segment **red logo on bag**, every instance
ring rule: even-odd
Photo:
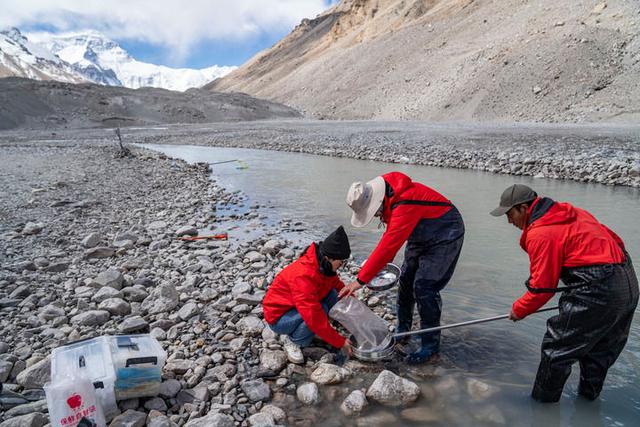
[[[75,409],[81,406],[82,404],[82,399],[80,395],[76,394],[73,395],[67,399],[67,403],[68,405],[71,409]]]

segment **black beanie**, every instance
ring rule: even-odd
[[[336,230],[327,237],[324,241],[320,242],[320,249],[323,255],[333,259],[342,260],[349,258],[351,253],[348,237],[344,230],[343,226],[339,226]]]

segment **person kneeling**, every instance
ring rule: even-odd
[[[316,336],[336,348],[341,349],[347,354],[351,354],[351,343],[334,329],[329,322],[327,313],[338,301],[338,292],[346,286],[337,275],[337,271],[350,256],[350,245],[344,229],[341,225],[323,241],[319,243],[312,243],[297,260],[282,270],[269,286],[263,301],[264,317],[270,328],[276,333],[289,336],[292,342],[301,347],[308,346]]]

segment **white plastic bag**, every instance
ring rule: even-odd
[[[77,377],[71,379],[49,383],[44,385],[51,426],[60,427],[76,427],[83,417],[93,422],[96,427],[106,427],[106,423],[101,406],[98,402],[94,386],[91,381],[85,378]]]
[[[387,345],[391,337],[388,323],[377,315],[365,304],[356,298],[350,296],[341,299],[330,309],[329,316],[337,321],[355,337],[358,349],[365,351],[379,349]]]

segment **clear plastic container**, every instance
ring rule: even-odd
[[[60,383],[72,382],[79,378],[89,380],[95,388],[96,395],[104,413],[104,417],[109,420],[119,413],[114,388],[116,378],[107,337],[98,337],[68,344],[53,350],[51,360],[51,384],[55,386]]]
[[[146,333],[145,335],[128,335],[108,337],[115,376],[115,393],[118,400],[142,397],[149,397],[158,395],[161,382],[161,371],[167,359],[167,355],[158,341]]]

